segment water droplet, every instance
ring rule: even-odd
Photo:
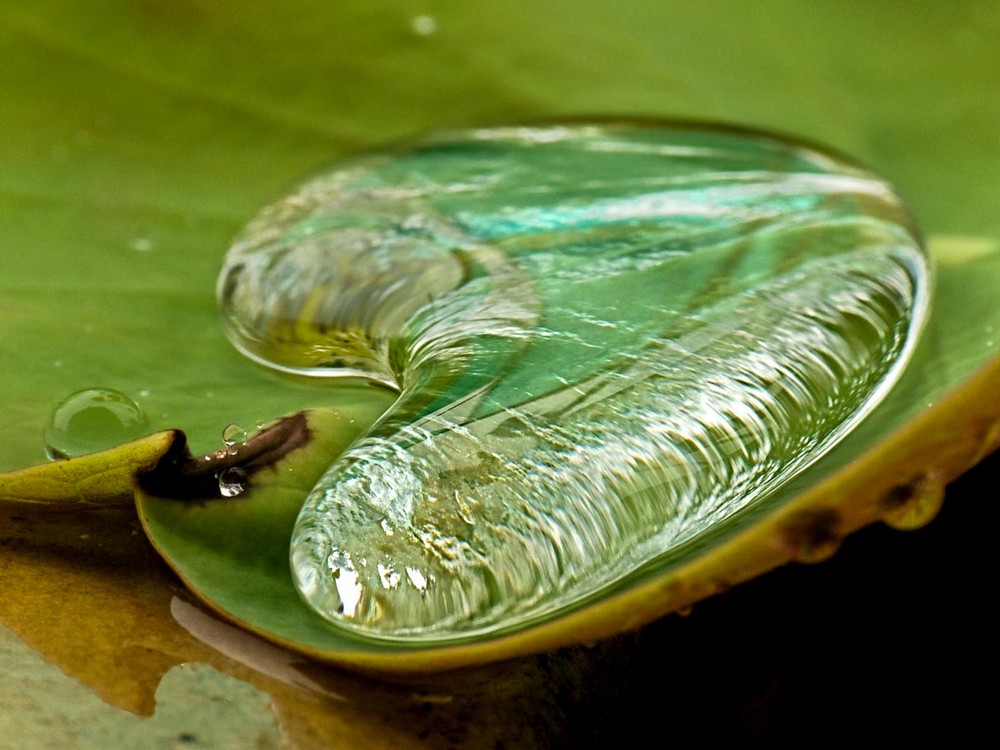
[[[936,472],[931,472],[920,477],[914,481],[897,487],[882,500],[886,510],[882,518],[887,525],[900,530],[911,530],[923,527],[935,517],[942,507],[945,495],[945,483],[942,476]]]
[[[234,446],[235,444],[245,442],[248,436],[247,432],[243,427],[236,423],[232,423],[225,427],[222,434],[222,439],[226,446]]]
[[[229,498],[235,497],[241,494],[246,490],[248,482],[248,476],[246,471],[239,467],[230,467],[220,472],[218,478],[218,485],[220,494],[224,497]]]
[[[119,391],[101,388],[95,388],[75,392],[62,401],[54,410],[45,429],[44,440],[46,451],[50,458],[68,458],[111,448],[144,436],[149,428],[147,416],[136,402]]]
[[[794,550],[794,559],[800,563],[813,564],[824,562],[832,558],[839,550],[843,540],[831,537],[819,540],[811,540],[803,543]]]
[[[790,551],[794,560],[807,564],[823,562],[831,558],[840,548],[842,541],[842,535],[839,531],[840,517],[836,510],[830,508],[804,511],[798,514],[786,524],[782,531],[786,545]]]
[[[890,184],[851,163],[782,138],[713,128],[584,124],[484,129],[430,139],[398,152],[353,158],[349,167],[320,176],[252,221],[230,250],[217,289],[229,340],[251,358],[282,371],[321,377],[365,377],[401,391],[393,411],[339,457],[304,504],[292,537],[293,577],[308,604],[330,622],[366,636],[442,642],[500,628],[510,630],[595,599],[639,568],[662,560],[742,516],[836,446],[889,393],[911,352],[929,301],[929,267],[911,218]],[[839,545],[839,520],[830,514],[805,519],[780,540],[798,560],[825,560]],[[349,583],[331,576],[330,551],[353,563]],[[401,574],[399,585],[388,588],[369,559]]]
[[[131,244],[131,247],[138,252],[150,252],[153,248],[153,242],[148,238],[143,237],[135,239]]]

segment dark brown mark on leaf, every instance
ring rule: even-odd
[[[162,497],[184,500],[214,498],[219,497],[218,475],[227,469],[238,467],[245,472],[250,483],[257,471],[275,464],[291,452],[309,441],[311,434],[305,412],[300,412],[283,418],[253,435],[247,441],[232,446],[228,451],[201,456],[193,456],[184,440],[178,440],[152,471],[138,479],[140,486],[146,491]]]

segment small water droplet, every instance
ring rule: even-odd
[[[139,405],[125,394],[115,390],[100,388],[77,391],[62,401],[54,410],[45,429],[44,442],[49,458],[67,458],[108,449],[143,436],[149,430],[148,419]]]
[[[225,427],[222,433],[222,439],[225,445],[231,447],[239,443],[245,442],[248,436],[247,431],[237,423],[232,423]]]
[[[795,560],[799,562],[808,564],[824,562],[832,558],[840,548],[842,540],[833,538],[828,538],[820,541],[815,541],[809,544],[804,543],[795,550]]]
[[[135,239],[131,244],[131,247],[138,252],[150,252],[153,248],[153,242],[148,238],[143,237]]]
[[[887,495],[883,502],[887,509],[883,516],[883,521],[892,528],[903,530],[913,530],[925,526],[936,516],[943,504],[945,492],[945,482],[937,472],[931,472],[910,483],[899,486]]]
[[[221,471],[218,477],[219,491],[222,496],[228,498],[235,497],[243,493],[247,489],[248,476],[245,470],[239,467],[231,467]]]
[[[840,517],[836,510],[828,508],[802,512],[783,529],[785,540],[795,560],[802,563],[815,563],[827,561],[839,550],[842,539],[839,529]]]
[[[428,15],[418,15],[413,18],[411,23],[413,31],[420,36],[430,36],[436,33],[438,28],[436,19]]]

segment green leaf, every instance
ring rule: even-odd
[[[331,628],[300,601],[289,572],[287,544],[304,495],[355,434],[336,411],[310,413],[309,426],[317,441],[296,451],[254,479],[248,493],[232,500],[184,503],[143,493],[139,499],[140,517],[156,546],[194,592],[217,611],[266,637],[326,661],[365,669],[403,672],[445,669],[598,638],[680,608],[790,559],[815,561],[832,555],[844,534],[879,518],[905,529],[928,523],[939,508],[945,482],[1000,437],[995,409],[983,413],[982,404],[995,404],[1000,396],[1000,362],[975,332],[1000,326],[1000,312],[989,289],[976,293],[976,278],[1000,278],[1000,253],[967,254],[967,246],[945,244],[936,248],[939,276],[930,320],[918,350],[896,389],[865,423],[832,453],[750,514],[719,524],[695,543],[669,554],[624,581],[612,592],[542,624],[455,646],[431,647],[366,641]],[[371,393],[343,391],[341,409],[354,416],[354,425],[375,417],[389,402]]]
[[[60,509],[77,509],[81,506],[99,507],[131,503],[138,477],[155,469],[160,460],[172,450],[183,439],[175,431],[165,431],[115,448],[78,457],[72,460],[61,460],[0,474],[0,502],[45,505]]]
[[[794,133],[849,152],[900,186],[922,224],[941,263],[933,324],[904,383],[857,437],[794,488],[800,491],[843,466],[854,473],[809,507],[839,502],[861,485],[873,494],[912,483],[940,464],[944,482],[996,440],[997,300],[1000,172],[999,98],[993,92],[1000,52],[992,42],[1000,16],[990,5],[922,6],[918,14],[878,5],[859,11],[793,2],[694,5],[509,2],[485,12],[473,3],[439,10],[435,34],[416,33],[412,17],[427,10],[408,3],[375,8],[369,3],[256,3],[252,9],[170,1],[108,4],[80,9],[70,2],[6,3],[0,11],[0,247],[2,255],[0,338],[0,469],[15,469],[44,460],[42,435],[51,411],[67,394],[89,386],[125,391],[143,407],[154,430],[184,429],[196,454],[216,451],[227,423],[251,426],[306,407],[343,407],[359,398],[264,372],[232,351],[219,326],[214,297],[215,278],[227,243],[249,216],[308,172],[344,152],[429,130],[466,124],[599,113],[716,119]],[[451,665],[598,635],[708,594],[709,584],[641,571],[614,610],[579,617],[501,649],[400,657],[399,668]],[[144,510],[155,540],[189,581],[214,570],[245,584],[238,543],[212,564],[194,540],[185,552],[170,540],[191,531],[184,522],[153,519],[152,502]],[[299,639],[332,660],[382,666],[381,655],[315,637],[294,610],[260,605],[259,629],[280,640]],[[777,564],[762,551],[771,542],[757,541],[752,552],[726,552],[740,579]],[[225,591],[204,592],[237,620],[259,607],[226,583]],[[278,583],[286,573],[276,567],[260,585],[275,602],[295,600]],[[678,592],[636,611],[635,598],[665,587]],[[728,527],[704,544],[714,550],[745,530]],[[376,396],[359,410],[370,420],[379,409]],[[980,399],[955,405],[963,386]],[[838,533],[855,522],[845,510]],[[768,526],[767,540],[785,538]]]

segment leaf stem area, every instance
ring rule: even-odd
[[[308,442],[311,436],[307,412],[298,412],[282,418],[257,432],[244,442],[234,444],[212,454],[196,456],[190,452],[185,434],[179,430],[166,430],[105,451],[46,463],[0,474],[0,503],[37,506],[57,510],[97,509],[132,504],[136,486],[159,497],[189,501],[231,497],[244,491],[256,472],[277,462],[292,451]],[[226,484],[219,479],[228,471],[236,471],[241,481],[238,491],[224,491]]]
[[[310,434],[306,412],[299,412],[280,419],[257,432],[241,443],[236,443],[211,454],[196,456],[191,454],[184,440],[178,441],[172,450],[167,452],[153,470],[137,477],[138,484],[144,490],[161,497],[184,500],[231,497],[220,490],[220,478],[227,470],[240,469],[248,482],[254,473],[279,461],[292,451],[308,442]]]

